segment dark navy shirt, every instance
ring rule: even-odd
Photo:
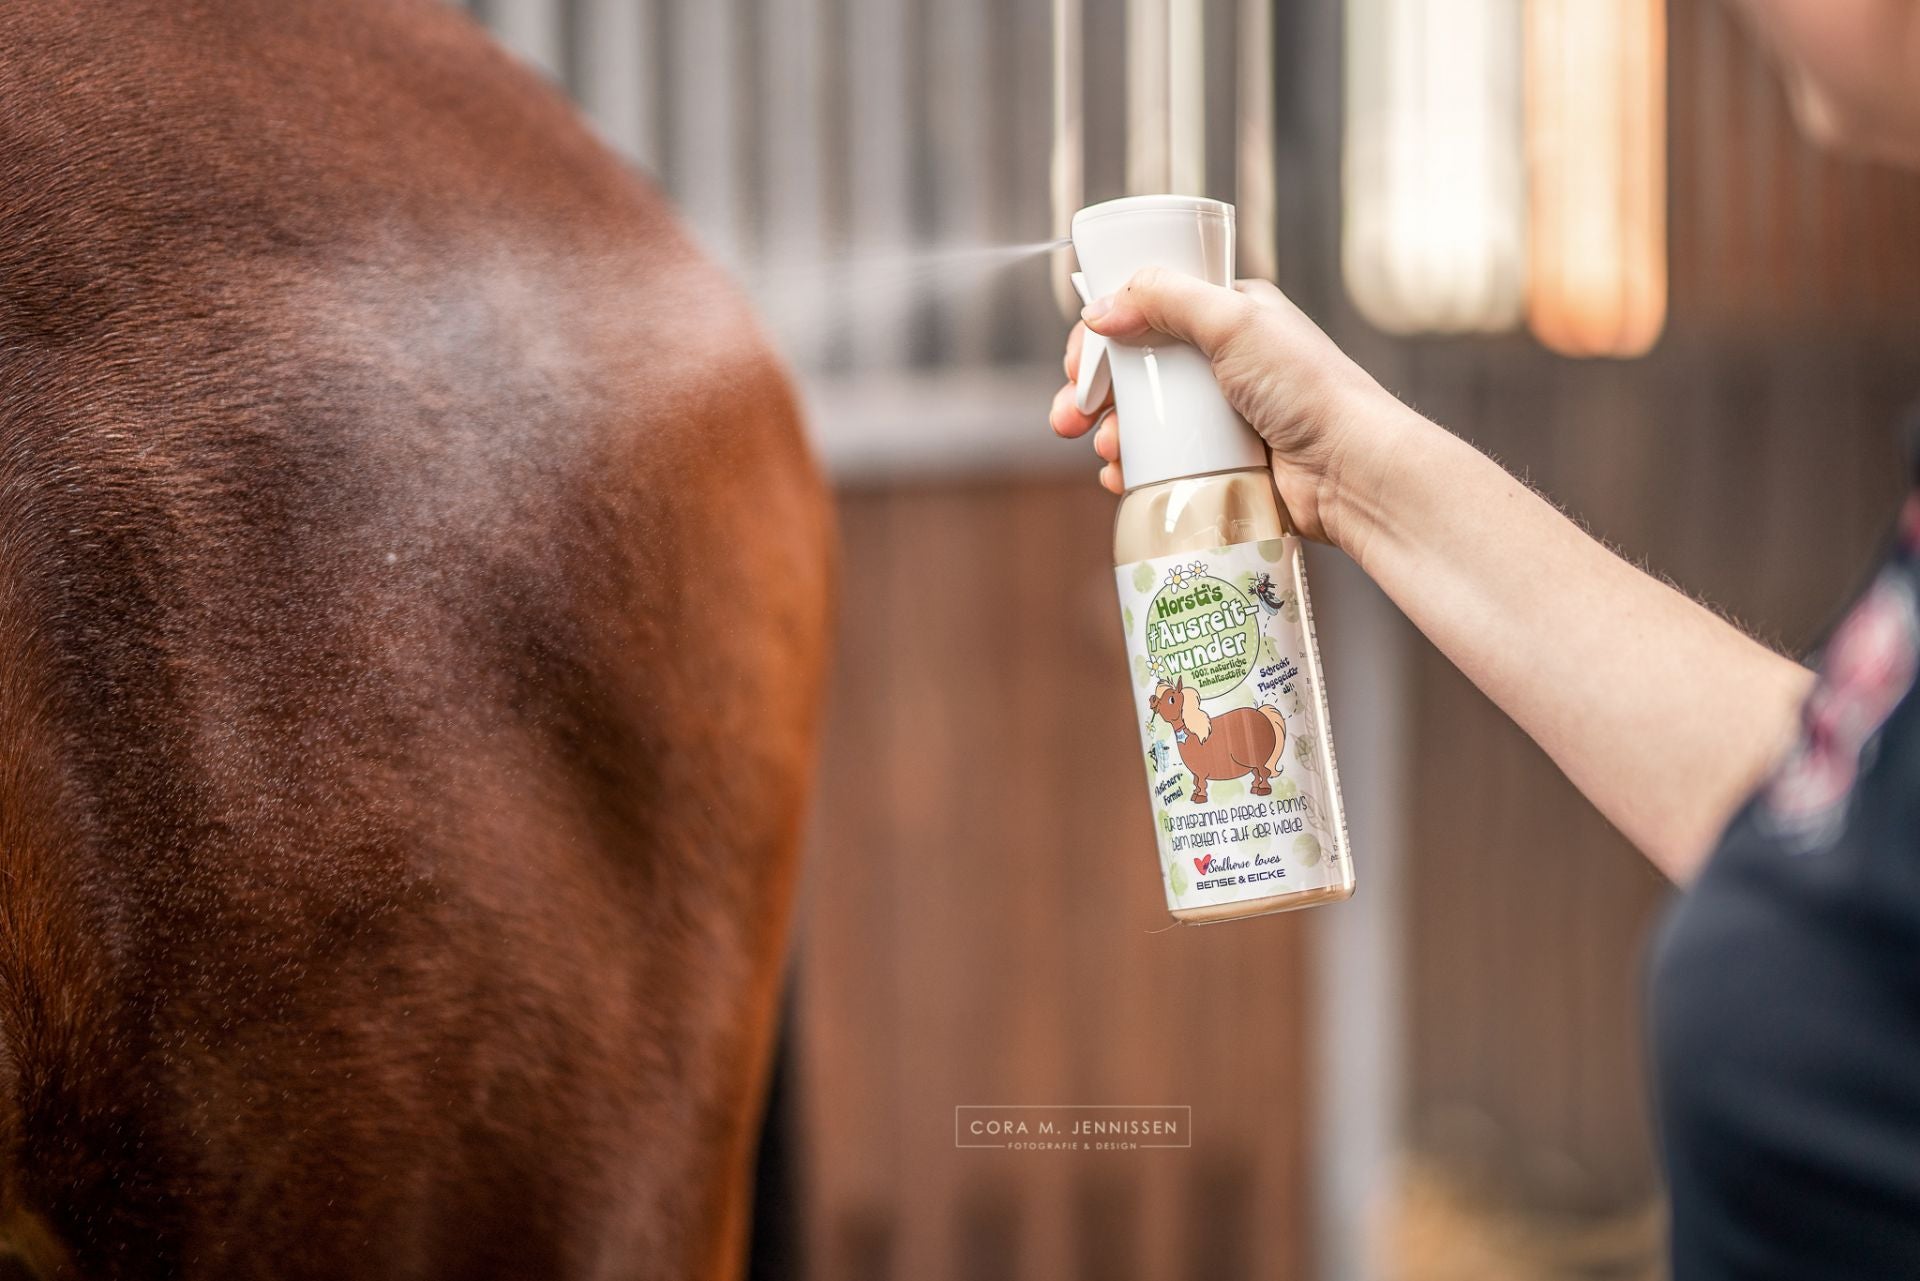
[[[1667,918],[1654,952],[1650,1010],[1662,1150],[1672,1197],[1674,1281],[1920,1278],[1920,704],[1913,692],[1920,663],[1920,501],[1910,497],[1888,559],[1825,644],[1796,745],[1732,822],[1698,881]]]

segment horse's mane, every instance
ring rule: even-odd
[[[1211,732],[1211,717],[1201,709],[1199,696],[1193,687],[1184,687],[1181,692],[1182,696],[1181,710],[1182,720],[1187,730],[1203,743],[1207,741]]]

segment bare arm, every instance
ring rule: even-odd
[[[1273,449],[1276,484],[1302,532],[1344,548],[1451,661],[1542,746],[1596,807],[1669,876],[1684,881],[1696,871],[1729,813],[1785,744],[1812,676],[1675,590],[1621,560],[1477,450],[1401,404],[1372,381],[1271,286],[1249,285],[1236,292],[1149,271],[1121,294],[1089,307],[1089,322],[1105,334],[1132,338],[1155,329],[1193,342],[1210,355],[1228,395]],[[1110,488],[1120,485],[1117,434],[1104,424],[1095,437]],[[1095,425],[1062,395],[1051,416],[1057,431],[1077,436]],[[1070,343],[1069,368],[1077,362],[1078,341]]]
[[[1592,803],[1669,876],[1683,882],[1695,873],[1727,817],[1783,746],[1812,679],[1807,670],[1761,645],[1694,601],[1619,558],[1470,445],[1401,409],[1408,422],[1389,424],[1391,452],[1379,490],[1358,493],[1343,518],[1350,553],[1438,648],[1545,750]]]

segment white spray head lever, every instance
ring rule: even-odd
[[[1127,487],[1136,488],[1176,478],[1265,466],[1268,452],[1256,432],[1230,407],[1213,376],[1209,360],[1194,347],[1155,334],[1136,344],[1107,340],[1090,333],[1082,354],[1075,395],[1081,411],[1091,413],[1103,401],[1110,376],[1119,423],[1122,465]],[[1228,287],[1234,279],[1234,206],[1200,197],[1157,195],[1125,198],[1083,208],[1072,219],[1072,238],[1081,269],[1074,284],[1086,301],[1119,291],[1137,270],[1154,265]]]

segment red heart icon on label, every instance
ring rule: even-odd
[[[1196,868],[1200,873],[1205,874],[1208,870],[1212,861],[1212,854],[1207,856],[1194,858],[1193,861]]]

